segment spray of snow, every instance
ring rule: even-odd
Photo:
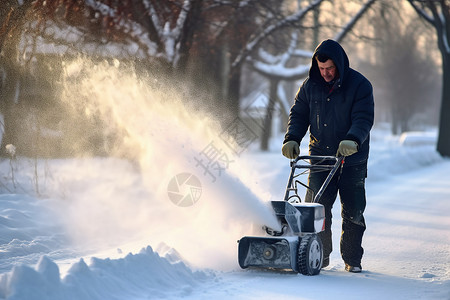
[[[109,163],[91,159],[78,160],[64,164],[54,175],[59,178],[59,185],[53,191],[65,197],[57,206],[71,235],[77,243],[86,243],[104,250],[106,243],[110,246],[128,241],[144,242],[154,246],[162,242],[175,248],[187,261],[199,267],[236,268],[237,239],[244,235],[262,233],[262,224],[277,228],[277,221],[264,199],[267,195],[250,185],[250,172],[240,165],[238,156],[228,151],[230,140],[224,141],[219,125],[198,112],[188,108],[180,92],[182,88],[179,84],[170,84],[179,88],[168,89],[162,81],[155,85],[148,78],[140,77],[117,62],[94,64],[85,60],[79,59],[67,64],[63,87],[62,100],[76,108],[83,107],[86,115],[101,119],[103,131],[113,131],[121,137],[114,146],[118,155],[129,157],[133,160],[105,158]],[[170,182],[179,174],[191,174],[199,180],[196,203],[186,207],[176,206],[170,199],[168,192]],[[214,154],[217,160],[206,169],[207,157],[211,159]],[[189,193],[189,189],[180,188],[179,194]]]

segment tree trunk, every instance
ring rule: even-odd
[[[280,81],[276,79],[272,79],[270,82],[270,87],[269,100],[263,125],[263,128],[261,136],[261,142],[260,149],[264,151],[269,150],[269,141],[272,134],[272,127],[273,113],[275,109],[275,106],[277,98],[277,88]]]
[[[3,128],[3,134],[1,144],[0,154],[5,155],[5,146],[8,144],[16,144],[17,136],[21,132],[17,132],[17,117],[15,110],[20,82],[19,74],[17,71],[17,66],[15,66],[8,60],[0,60],[0,64],[2,65],[5,72],[5,78],[0,89],[0,111],[3,115],[4,119]],[[21,152],[21,149],[17,150]]]
[[[198,24],[202,22],[201,19],[201,11],[203,0],[192,1],[192,7],[189,13],[186,21],[182,29],[181,39],[179,42],[179,60],[177,64],[177,70],[181,71],[182,74],[186,74],[188,62],[189,56],[189,52],[192,46],[193,41],[195,32],[198,31]]]
[[[442,101],[440,114],[439,133],[437,145],[437,151],[443,156],[450,157],[450,53],[446,54],[443,54],[443,80]]]
[[[224,111],[228,111],[232,119],[239,117],[240,106],[239,105],[240,99],[239,90],[240,92],[241,72],[241,67],[235,68],[231,70],[228,89],[227,98],[225,99],[226,107]]]
[[[450,39],[450,4],[446,1],[435,1],[431,0],[425,1],[420,1],[408,0],[419,16],[431,24],[436,30],[438,47],[441,53],[442,57],[443,80],[441,110],[440,114],[439,133],[437,145],[437,151],[443,156],[450,157],[450,51],[448,43]],[[424,7],[428,8],[432,15],[428,15],[423,9]],[[417,2],[423,2],[420,7]],[[439,11],[438,6],[442,9]]]

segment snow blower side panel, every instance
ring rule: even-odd
[[[244,269],[248,267],[256,267],[267,268],[282,269],[286,270],[290,269],[298,273],[297,258],[297,254],[299,241],[298,237],[286,237],[282,238],[278,237],[244,237],[239,240],[238,258],[240,267]]]
[[[301,225],[300,225],[302,233],[316,233],[320,232],[324,230],[325,222],[325,210],[323,205],[316,203],[300,203],[292,205],[300,212],[301,216],[300,221]]]
[[[271,201],[272,206],[277,217],[282,223],[286,222],[294,234],[301,234],[301,212],[293,206],[287,201]]]
[[[298,235],[305,233],[316,233],[321,231],[324,229],[325,213],[323,205],[316,203],[298,203],[292,204],[286,201],[272,201],[271,203],[277,217],[282,223],[284,222],[288,224],[293,234]]]

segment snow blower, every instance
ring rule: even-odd
[[[291,170],[283,201],[271,201],[271,205],[281,226],[281,230],[277,231],[266,226],[262,227],[268,235],[263,237],[251,236],[242,237],[238,242],[238,259],[240,267],[244,269],[250,267],[292,271],[306,275],[319,275],[322,266],[323,256],[322,243],[317,233],[324,231],[325,221],[325,209],[320,203],[320,199],[329,183],[341,165],[344,161],[344,157],[324,156],[300,156],[290,162]],[[313,172],[330,172],[316,195],[308,185],[298,180],[299,176]],[[299,184],[313,193],[314,199],[311,203],[303,202],[298,194],[299,190]]]

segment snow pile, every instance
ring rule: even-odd
[[[404,133],[400,136],[394,136],[387,134],[386,129],[383,129],[383,124],[378,127],[373,129],[371,135],[371,146],[368,170],[369,174],[368,176],[369,180],[381,180],[390,175],[401,174],[414,170],[425,167],[438,162],[442,161],[442,158],[436,150],[437,136],[437,132],[422,132]]]
[[[401,134],[399,141],[401,145],[406,146],[412,147],[436,145],[437,139],[437,132],[405,132]]]
[[[213,278],[211,274],[200,271],[193,271],[185,265],[180,256],[174,249],[162,244],[158,248],[159,255],[148,246],[137,254],[129,254],[123,257],[121,249],[117,249],[115,255],[107,254],[105,260],[91,256],[89,266],[82,257],[84,253],[91,251],[93,246],[88,236],[86,244],[75,244],[69,241],[64,224],[68,215],[60,215],[62,205],[56,201],[17,194],[0,194],[0,268],[2,272],[0,279],[0,299],[48,300],[95,299],[131,299],[140,294],[147,295],[150,300],[171,297],[183,297],[190,294],[196,287],[207,279]],[[78,227],[85,231],[87,226],[83,220],[79,220]],[[63,264],[58,266],[54,261],[58,261]],[[79,249],[83,245],[87,249]],[[103,256],[99,252],[97,256]],[[114,256],[119,258],[108,258]]]
[[[50,300],[93,299],[130,299],[142,294],[148,295],[147,299],[157,299],[169,296],[176,297],[182,297],[190,294],[195,287],[208,277],[204,272],[193,272],[181,262],[172,264],[154,252],[151,247],[147,247],[138,254],[130,254],[123,258],[115,260],[94,258],[89,266],[82,259],[77,263],[73,264],[66,276],[62,279],[57,265],[45,256],[41,258],[35,269],[24,265],[14,267],[11,273],[3,275],[0,282],[0,298],[5,299]]]
[[[51,210],[52,202],[44,199],[39,199],[26,195],[12,194],[0,194],[0,271],[4,272],[11,270],[12,266],[23,264],[35,264],[42,255],[52,255],[53,259],[62,258],[63,252],[67,252],[67,239],[63,235],[60,228],[62,223],[59,216]],[[70,249],[67,255],[73,255]]]

